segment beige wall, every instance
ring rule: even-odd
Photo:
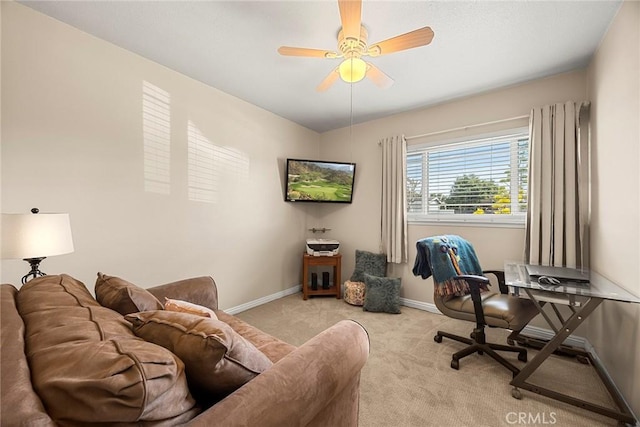
[[[381,150],[377,143],[382,138],[396,134],[403,134],[408,137],[471,125],[528,115],[532,107],[569,100],[582,100],[586,98],[586,77],[584,71],[575,71],[500,90],[493,91],[424,109],[396,115],[354,126],[350,140],[348,127],[321,134],[320,151],[323,158],[337,160],[351,160],[357,163],[356,181],[353,204],[346,208],[327,208],[324,213],[324,225],[332,229],[332,236],[339,239],[343,248],[343,276],[348,277],[353,272],[355,248],[378,252],[380,238]],[[422,302],[433,303],[433,279],[425,281],[411,273],[415,256],[415,243],[419,238],[440,234],[458,234],[473,242],[484,269],[501,269],[505,260],[522,260],[525,228],[496,228],[461,226],[444,226],[409,225],[409,263],[405,265],[394,265],[389,274],[402,278],[402,297]],[[466,132],[487,132],[511,127],[528,125],[528,117],[501,124],[472,129]],[[465,131],[440,135],[439,138],[446,139],[463,135]],[[357,98],[357,89],[354,89],[354,110],[362,99]],[[409,145],[428,141],[424,138],[409,141]]]
[[[47,273],[69,272],[92,288],[98,270],[146,286],[197,275],[212,275],[218,283],[222,308],[234,306],[282,291],[300,283],[301,257],[308,207],[283,202],[283,159],[287,157],[317,157],[318,134],[277,116],[98,39],[16,3],[2,1],[2,212],[9,213],[28,212],[31,207],[39,207],[44,212],[70,212],[76,252],[44,260],[42,268]],[[145,167],[142,89],[144,81],[160,88],[170,95],[170,194],[145,191]],[[187,131],[189,120],[195,124],[208,144],[220,154],[235,154],[240,161],[216,161],[212,166],[218,170],[216,199],[212,203],[189,200],[188,177]],[[29,266],[22,260],[2,260],[1,281],[17,284]]]
[[[640,2],[626,0],[619,11],[588,69],[588,91],[592,104],[592,212],[591,231],[592,235],[591,254],[592,269],[635,294],[640,296],[640,66]],[[589,319],[588,338],[637,415],[640,415],[640,304],[604,303]]]

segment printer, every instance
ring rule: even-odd
[[[330,239],[315,239],[311,238],[306,240],[306,251],[308,255],[317,256],[333,256],[339,254],[339,241]]]

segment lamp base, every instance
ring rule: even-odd
[[[39,257],[37,258],[27,258],[23,260],[26,261],[31,265],[31,269],[26,275],[22,277],[22,284],[24,284],[31,279],[34,279],[39,276],[45,276],[46,274],[39,269],[39,263],[47,257]]]

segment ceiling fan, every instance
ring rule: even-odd
[[[281,55],[288,56],[314,57],[331,59],[344,58],[341,64],[332,71],[320,84],[315,90],[321,92],[327,90],[339,77],[343,80],[350,83],[360,81],[366,76],[381,88],[387,88],[393,84],[393,80],[379,69],[372,64],[363,60],[363,56],[375,57],[426,45],[432,41],[434,33],[430,27],[424,27],[383,41],[368,45],[367,40],[368,34],[361,22],[361,12],[362,0],[338,0],[342,27],[338,34],[338,51],[282,46],[277,50]]]

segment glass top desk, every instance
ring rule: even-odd
[[[640,303],[640,299],[614,283],[595,273],[590,273],[590,284],[566,283],[555,285],[544,285],[530,280],[524,263],[508,262],[505,265],[505,281],[512,295],[530,299],[553,330],[555,334],[512,380],[510,384],[514,386],[511,394],[517,398],[521,398],[520,388],[524,389],[610,417],[626,423],[636,423],[633,415],[621,396],[598,362],[593,359],[590,353],[582,350],[582,355],[591,362],[619,409],[615,410],[570,396],[527,382],[527,380],[551,354],[555,352],[585,319],[605,300],[610,300],[628,303]],[[557,303],[569,307],[571,314],[565,320],[557,306]],[[558,320],[553,320],[543,308],[547,303],[551,306]],[[556,326],[556,322],[560,322],[560,326]]]

